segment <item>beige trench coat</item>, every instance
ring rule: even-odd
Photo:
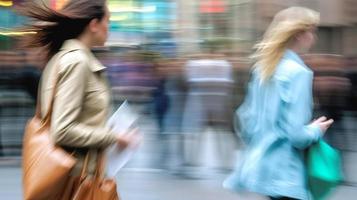
[[[110,90],[104,72],[105,68],[83,44],[78,40],[72,39],[65,42],[61,49],[48,63],[43,73],[41,87],[41,113],[43,117],[47,112],[56,76],[59,76],[57,90],[53,109],[51,127],[51,136],[54,143],[61,146],[69,152],[74,152],[74,156],[78,158],[78,162],[71,175],[79,175],[86,154],[89,150],[89,159],[88,172],[93,173],[95,169],[98,152],[101,152],[103,149],[116,142],[116,134],[112,132],[105,126],[107,119],[110,102]]]

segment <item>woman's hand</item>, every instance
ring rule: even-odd
[[[321,130],[323,134],[324,134],[334,121],[333,119],[328,119],[324,116],[323,116],[321,117],[320,117],[312,122],[311,124],[315,124],[315,125],[319,126],[319,127]]]
[[[122,149],[122,150],[126,148],[130,145],[133,145],[135,147],[139,145],[141,141],[142,138],[139,136],[138,132],[139,132],[138,128],[136,128],[131,130],[127,133],[123,134],[119,134],[117,138],[117,143],[120,149]]]

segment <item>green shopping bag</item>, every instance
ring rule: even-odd
[[[340,152],[332,147],[324,141],[320,139],[320,141],[310,147],[307,153],[307,163],[308,183],[310,188],[311,194],[314,200],[321,200],[325,199],[330,193],[343,179],[341,164],[341,159]]]

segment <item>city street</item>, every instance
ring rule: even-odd
[[[116,178],[120,200],[267,200],[271,198],[245,191],[235,192],[223,188],[222,183],[234,172],[240,184],[265,194],[302,197],[306,189],[327,189],[327,181],[340,184],[325,200],[357,200],[357,0],[305,0],[266,0],[262,1],[244,0],[139,0],[0,0],[0,200],[23,200],[21,156],[33,162],[24,162],[24,170],[36,163],[46,166],[53,161],[46,156],[45,164],[38,162],[42,152],[32,150],[42,146],[32,142],[34,132],[46,132],[52,143],[74,155],[77,164],[88,166],[81,172],[94,171]],[[41,120],[41,131],[31,123],[34,116]],[[62,174],[56,169],[47,168],[51,177]],[[100,157],[107,163],[94,166]],[[38,179],[31,177],[30,183],[41,183]],[[313,184],[311,178],[321,179]]]

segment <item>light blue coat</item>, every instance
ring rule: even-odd
[[[236,112],[237,116],[236,122],[239,127],[241,137],[246,145],[243,155],[233,174],[224,181],[224,187],[235,190],[246,190],[259,193],[264,195],[277,197],[284,196],[304,200],[308,199],[308,191],[306,183],[306,178],[304,160],[304,149],[308,147],[313,143],[320,139],[322,135],[320,128],[315,125],[307,125],[311,122],[312,104],[312,90],[313,72],[308,68],[297,54],[291,50],[287,50],[278,65],[273,77],[267,83],[261,83],[259,76],[256,71],[253,71],[251,80],[248,87],[248,93],[243,103]]]

